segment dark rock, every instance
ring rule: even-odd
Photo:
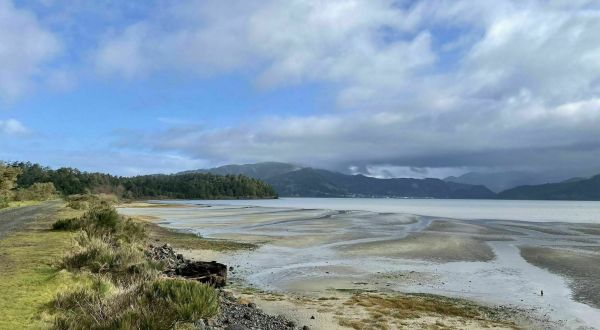
[[[302,330],[310,330],[310,327],[306,325],[305,324],[302,328]]]
[[[232,294],[220,290],[219,299],[220,312],[215,318],[211,319],[215,329],[225,329],[229,326],[234,325],[242,325],[250,329],[277,330],[290,330],[295,328],[291,326],[288,320],[280,316],[275,316],[266,314],[256,307],[251,307],[250,304],[241,304]]]
[[[311,315],[311,319],[315,319],[315,318],[314,314],[312,317]]]

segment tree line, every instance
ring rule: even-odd
[[[133,199],[150,198],[206,199],[233,199],[272,198],[276,197],[276,193],[271,186],[259,180],[240,175],[219,175],[199,173],[174,174],[170,175],[145,175],[129,177],[116,176],[103,173],[91,173],[72,168],[60,168],[55,170],[41,165],[28,162],[15,162],[6,164],[0,163],[0,201],[14,198],[18,189],[32,189],[37,192],[49,189],[48,185],[40,186],[40,184],[51,183],[59,194],[66,196],[76,194],[99,193],[114,194],[121,198]]]

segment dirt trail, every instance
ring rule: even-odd
[[[0,240],[2,238],[11,232],[19,229],[43,215],[48,214],[54,211],[59,207],[61,203],[57,201],[51,201],[40,204],[16,208],[12,208],[4,210],[0,210]]]

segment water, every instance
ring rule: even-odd
[[[467,200],[317,198],[283,198],[276,200],[223,200],[165,201],[195,206],[183,208],[120,209],[124,214],[144,214],[161,218],[163,226],[197,233],[207,237],[256,242],[261,244],[258,249],[224,256],[219,261],[236,266],[237,277],[256,287],[267,290],[289,292],[325,292],[333,288],[368,289],[429,293],[472,299],[479,302],[525,308],[541,318],[556,322],[555,328],[575,329],[582,326],[600,329],[600,309],[574,300],[572,296],[574,287],[585,287],[594,292],[599,288],[586,275],[600,272],[597,260],[600,249],[600,202]],[[523,246],[558,248],[577,252],[578,257],[564,262],[564,268],[574,269],[579,259],[584,257],[589,268],[569,277],[529,264],[520,254]],[[545,293],[543,297],[538,294],[542,288]]]
[[[377,212],[402,213],[470,220],[475,219],[492,219],[515,220],[540,222],[600,223],[600,202],[590,201],[527,201],[505,200],[473,200],[451,199],[404,199],[350,198],[281,198],[276,200],[218,200],[176,201],[180,203],[191,203],[214,205],[249,205],[253,206],[313,209],[348,210],[359,210]]]

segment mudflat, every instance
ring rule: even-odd
[[[402,294],[430,294],[473,301],[482,306],[512,309],[515,315],[525,315],[519,322],[527,327],[566,328],[591,327],[600,328],[600,311],[593,295],[598,292],[591,276],[598,269],[586,264],[599,264],[600,236],[594,235],[597,224],[550,222],[545,223],[510,220],[464,220],[386,212],[221,205],[190,205],[186,208],[122,208],[121,213],[156,217],[159,225],[174,229],[195,233],[204,237],[257,244],[257,249],[219,253],[191,250],[186,252],[189,257],[214,259],[235,267],[230,277],[239,291],[252,287],[254,298],[263,300],[264,307],[275,310],[282,306],[292,306],[288,313],[307,309],[315,313],[311,306],[324,315],[321,320],[345,322],[345,328],[358,320],[343,315],[344,306],[359,304],[390,304],[375,298],[351,298],[357,294],[386,294],[391,299]],[[315,304],[298,306],[297,302],[304,299]],[[512,327],[500,321],[492,327]],[[334,308],[341,301],[349,304]],[[332,301],[318,300],[333,297]]]
[[[600,251],[592,252],[575,248],[556,248],[542,247],[524,246],[520,248],[522,257],[532,264],[558,274],[565,276],[568,280],[569,285],[573,291],[573,297],[578,301],[600,308]]]

